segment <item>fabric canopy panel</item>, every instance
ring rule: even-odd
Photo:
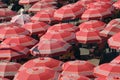
[[[58,56],[63,54],[67,54],[67,50],[68,51],[71,49],[71,45],[69,43],[59,40],[44,40],[40,41],[38,45],[38,49],[40,53],[39,55],[42,56]]]
[[[15,76],[13,80],[57,80],[56,76],[57,78],[57,76],[55,71],[47,67],[34,67],[18,72]]]

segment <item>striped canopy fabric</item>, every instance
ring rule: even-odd
[[[56,77],[57,76],[55,71],[54,70],[47,67],[34,67],[18,72],[15,76],[13,80],[57,80]],[[27,76],[27,77],[26,78],[26,76]]]
[[[63,54],[67,54],[67,52],[71,49],[71,45],[68,43],[61,40],[41,40],[38,45],[38,49],[40,53],[40,56],[58,56]]]
[[[14,76],[14,77],[21,65],[21,64],[18,63],[15,63],[15,62],[0,62],[0,77],[3,77],[3,78],[13,79]],[[7,80],[7,79],[5,79],[5,80]],[[4,79],[3,79],[4,80]]]

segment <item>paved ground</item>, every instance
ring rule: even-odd
[[[81,53],[83,61],[84,60],[86,60],[86,59],[95,65],[97,66],[99,63],[99,59],[92,58],[90,59],[88,55],[89,55],[89,53],[88,49],[82,48],[80,48]],[[87,59],[87,58],[88,58],[89,59]]]

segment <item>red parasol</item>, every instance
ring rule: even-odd
[[[120,35],[120,32],[116,34],[108,39],[108,44],[111,48],[116,49],[120,49],[120,42],[119,44],[120,40],[120,37],[119,39]]]
[[[15,75],[20,67],[21,65],[21,64],[13,62],[0,62],[0,77],[5,78],[11,79],[12,80]]]
[[[24,25],[22,27],[29,31],[31,34],[38,34],[46,32],[49,26],[45,23],[43,22],[33,22],[35,23],[30,22],[28,23],[27,23]]]
[[[77,32],[76,33],[76,38],[79,43],[84,43],[82,44],[91,43],[97,43],[101,42],[102,39],[101,38],[99,35],[99,32],[90,28],[91,29],[83,29]]]
[[[16,12],[13,11],[7,8],[0,8],[0,17],[8,17],[16,15]]]
[[[92,20],[84,22],[79,25],[80,30],[85,29],[92,28],[98,31],[100,31],[104,29],[106,25],[104,22],[96,20]]]
[[[4,78],[0,78],[0,80],[8,80],[10,79]]]
[[[61,75],[60,76],[58,80],[91,80],[87,77],[83,76],[73,76],[72,74],[67,76]]]
[[[0,46],[0,60],[10,60],[8,61],[15,59],[20,59],[28,56],[29,49],[25,47],[19,45],[15,45],[9,44],[10,45],[2,44]]]
[[[107,25],[107,26],[118,25],[120,24],[120,18],[115,18],[117,19],[112,19]]]
[[[112,5],[112,3],[102,2],[103,1],[99,1],[97,2],[91,3],[87,5],[88,10],[90,8],[106,8],[112,10],[110,11],[114,11],[114,9]]]
[[[86,9],[81,5],[80,7],[80,4],[78,8],[78,5],[69,4],[67,5],[66,5],[62,7],[55,11],[54,16],[55,20],[62,21],[63,20],[67,20],[71,19],[80,18],[80,17],[84,11]]]
[[[53,4],[51,5],[57,4],[57,0],[41,0],[41,2],[44,2],[48,4]]]
[[[22,35],[20,36],[16,36],[5,39],[2,43],[3,44],[14,44],[23,46],[28,47],[30,47],[36,44],[38,41],[28,36]]]
[[[118,1],[113,4],[113,5],[116,9],[120,9],[120,0],[116,0]]]
[[[107,8],[101,8],[103,7],[99,8],[92,8],[85,10],[85,11],[82,15],[82,17],[81,15],[82,20],[94,20],[98,19],[99,20],[107,17],[111,15],[112,15],[112,11],[111,10]]]
[[[64,32],[66,31],[59,32],[56,31],[52,32],[48,32],[43,35],[40,39],[41,40],[49,40],[53,39],[58,40],[62,40],[66,42],[70,42],[68,43],[72,42],[75,42],[76,40],[75,33],[71,32],[66,32],[68,31]]]
[[[0,28],[5,27],[10,27],[17,26],[21,26],[16,23],[8,22],[2,22],[4,23],[0,23]]]
[[[120,71],[119,67],[120,69],[120,64],[110,63],[107,63],[103,64],[94,68],[94,75],[97,77],[106,78],[108,75],[110,78],[115,77],[120,77],[120,73],[119,75]]]
[[[117,56],[117,57],[113,59],[110,63],[120,63],[120,56]]]
[[[61,66],[63,63],[63,62],[49,57],[40,57],[42,58],[38,58],[30,60],[22,65],[20,69],[18,70],[21,71],[22,71],[29,68],[36,67],[40,67],[45,66],[51,68],[56,71],[61,72],[62,71]],[[54,63],[54,64],[53,65],[53,63]]]
[[[94,1],[106,2],[107,4],[107,2],[111,3],[115,0],[96,0]]]
[[[119,26],[118,25],[114,25],[114,26],[107,27],[102,31],[100,33],[101,36],[105,37],[109,37],[114,35],[119,32],[120,32]]]
[[[18,72],[15,76],[13,80],[57,80],[56,76],[57,78],[57,76],[55,71],[47,67],[34,67]]]
[[[21,35],[29,35],[29,31],[28,31],[25,29],[21,27],[15,26],[11,27],[4,27],[0,28],[1,32],[0,33],[0,40],[3,40],[10,37]]]
[[[54,25],[50,27],[47,31],[47,32],[56,31],[67,31],[74,32],[78,31],[78,27],[73,25],[74,24],[66,23],[60,23],[55,25]]]
[[[38,12],[42,10],[47,10],[57,8],[51,4],[50,4],[43,2],[40,1],[36,3],[30,8],[29,9],[28,11],[32,12],[36,12],[34,13]]]
[[[119,29],[120,25],[120,19],[118,18],[116,19],[114,19],[110,21],[104,29],[104,30],[100,32],[100,36],[105,37],[110,37],[119,32],[120,32],[120,27]]]
[[[31,18],[32,21],[34,22],[38,21],[42,21],[48,23],[50,23],[55,20],[54,19],[53,17],[55,9],[50,9],[48,10],[43,10],[39,12],[38,12],[32,17]]]
[[[67,53],[67,51],[71,49],[71,45],[69,43],[59,40],[41,40],[38,45],[38,49],[40,53],[39,55],[44,56],[57,56]]]
[[[97,80],[120,80],[120,77],[118,77],[114,76],[116,77],[112,77],[102,78],[101,77],[94,79]]]
[[[74,61],[69,61],[63,64],[62,66],[63,72],[61,74],[65,76],[69,75],[68,76],[70,75],[77,76],[83,75],[84,76],[90,76],[88,77],[93,76],[93,70],[95,66],[89,62],[88,61],[76,60]]]
[[[35,3],[36,2],[40,0],[19,0],[19,4],[23,5]]]
[[[94,0],[80,0],[78,1],[74,4],[82,5],[86,7],[88,4],[95,2]]]

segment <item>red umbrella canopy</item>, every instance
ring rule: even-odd
[[[0,77],[11,79],[14,77],[21,65],[21,64],[13,62],[0,62],[0,74],[1,72]],[[3,78],[3,80],[4,80],[4,79]]]
[[[55,9],[50,9],[48,10],[43,10],[39,12],[38,12],[32,17],[31,18],[32,21],[34,22],[38,21],[42,21],[48,23],[52,23],[50,22],[54,21],[53,14],[54,16]]]
[[[91,20],[89,21],[84,22],[79,25],[80,30],[85,29],[92,28],[98,31],[100,31],[104,29],[106,25],[107,24],[101,21],[95,20]]]
[[[100,36],[105,37],[110,37],[119,32],[120,32],[120,27],[119,29],[120,23],[120,19],[118,18],[111,20],[106,26],[103,31],[100,32]]]
[[[67,5],[66,5],[62,7],[55,11],[54,16],[55,20],[61,21],[62,20],[67,20],[71,19],[80,18],[80,17],[84,11],[85,10],[83,6],[82,5],[80,6],[79,4],[79,8],[77,5],[69,4]]]
[[[97,80],[120,80],[120,77],[109,77],[103,78],[99,77],[99,78],[94,79]]]
[[[28,11],[32,12],[36,12],[35,13],[40,11],[43,10],[48,10],[52,8],[57,8],[51,4],[47,4],[49,3],[38,1],[40,2],[35,3],[31,8],[30,7]]]
[[[120,32],[114,35],[108,39],[108,44],[111,48],[116,49],[120,49],[120,42],[119,44],[120,40],[120,37],[119,39],[120,35]]]
[[[0,78],[0,80],[8,80],[10,79],[4,78]]]
[[[0,8],[0,17],[7,17],[16,15],[16,12],[13,11],[7,8]]]
[[[101,37],[99,36],[99,32],[95,30],[91,29],[83,29],[77,32],[76,33],[76,38],[79,43],[84,43],[82,44],[91,43],[97,43],[101,42]]]
[[[24,5],[34,3],[40,0],[19,0],[19,4]]]
[[[45,24],[47,23],[41,22],[36,22],[32,23],[34,22],[31,22],[24,24],[22,27],[29,31],[31,34],[39,34],[47,31],[47,30],[49,26],[50,25]]]
[[[41,56],[58,56],[64,54],[66,54],[68,50],[69,51],[71,49],[71,45],[69,43],[59,40],[41,40],[38,45],[38,49],[40,53]]]
[[[120,24],[120,18],[115,18],[117,19],[112,19],[107,25],[107,26],[118,25]]]
[[[97,78],[98,77],[106,78],[107,76],[112,77],[119,77],[120,76],[119,72],[120,74],[120,64],[108,63],[104,63],[106,64],[103,64],[94,68],[94,74]]]
[[[24,35],[29,35],[29,31],[28,31],[25,29],[21,27],[15,26],[11,27],[1,27],[0,30],[1,30],[0,35],[0,40],[2,40],[13,36]]]
[[[119,29],[120,23],[120,19],[118,18],[112,20],[106,25],[106,29],[105,27],[104,30],[100,32],[100,36],[105,37],[110,37],[119,32],[120,32],[120,27]]]
[[[65,76],[66,75],[67,76],[68,75],[79,76],[80,75],[87,76],[91,77],[89,76],[93,76],[93,70],[95,66],[89,62],[88,61],[76,60],[75,61],[71,61],[65,62],[62,66],[63,72],[61,74]]]
[[[113,59],[110,63],[120,63],[120,56],[117,56],[117,57]]]
[[[57,76],[56,75],[55,71],[47,67],[34,67],[18,72],[15,76],[13,80],[58,80],[54,78]]]
[[[61,64],[62,66],[63,62],[49,57],[40,57],[42,58],[38,58],[30,60],[22,65],[20,69],[18,70],[21,71],[22,71],[29,68],[36,67],[40,67],[45,66],[53,69],[54,70],[60,72],[58,71],[62,71],[61,68]],[[53,65],[53,63],[54,63],[54,64]]]
[[[19,36],[16,36],[5,39],[2,43],[3,44],[14,44],[24,46],[26,47],[30,47],[36,44],[38,41],[34,39],[31,37],[23,35]]]
[[[57,4],[57,0],[41,0],[41,2],[44,2],[48,4]]]
[[[112,15],[112,11],[111,10],[107,8],[101,8],[103,7],[99,8],[92,8],[85,10],[85,11],[82,15],[82,17],[81,15],[82,20],[97,20],[95,19],[99,20],[107,17],[111,15]]]
[[[117,0],[113,5],[116,9],[120,9],[120,0]]]
[[[7,60],[20,59],[28,56],[29,49],[25,47],[18,45],[8,44],[10,45],[2,44],[0,46],[0,60]]]
[[[62,40],[66,42],[70,42],[68,43],[76,41],[75,33],[71,32],[66,32],[68,31],[64,32],[66,31],[60,32],[55,31],[53,32],[48,32],[43,35],[40,39],[41,40],[49,40],[53,39],[58,40]]]
[[[99,2],[94,2],[87,5],[88,10],[90,8],[100,8],[100,7],[104,8],[108,8],[112,10],[113,12],[114,9],[112,5],[112,3],[103,2],[101,1],[97,1]]]
[[[87,77],[83,76],[74,76],[70,75],[68,76],[60,75],[59,79],[57,80],[91,80]]]
[[[66,23],[60,23],[55,25],[54,25],[50,27],[47,31],[47,32],[56,31],[67,31],[74,32],[78,31],[78,27],[73,25],[74,24]]]
[[[0,28],[3,27],[10,27],[17,26],[21,26],[16,23],[8,22],[2,22],[4,23],[0,23]]]
[[[74,4],[82,5],[86,7],[88,4],[95,2],[95,0],[80,0],[78,1]]]
[[[106,2],[110,2],[108,3],[115,1],[113,0],[94,0],[97,1]]]

